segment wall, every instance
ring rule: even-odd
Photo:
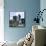
[[[46,9],[46,0],[40,0],[40,10]],[[46,11],[45,11],[42,16],[44,20],[42,21],[44,22],[40,21],[40,25],[45,26],[46,28]],[[46,42],[46,37],[45,38],[45,44]],[[46,32],[45,35],[46,36]]]
[[[41,11],[44,9],[46,9],[46,0],[41,0],[40,3],[40,7]],[[41,20],[40,25],[46,26],[46,19],[45,21],[46,17],[46,11],[44,11],[42,16],[44,20],[43,19],[43,23]]]
[[[3,5],[4,7],[3,0],[0,0],[0,42],[4,41],[4,10]]]
[[[21,38],[25,36],[30,30],[31,32],[32,26],[33,24],[34,26],[33,18],[34,20],[34,17],[38,16],[34,13],[37,12],[40,10],[40,0],[4,0],[4,36],[5,40],[10,41],[17,41]],[[26,15],[26,26],[23,28],[18,28],[14,27],[14,28],[9,27],[9,12],[11,11],[24,11]]]

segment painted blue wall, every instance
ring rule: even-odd
[[[17,41],[21,38],[25,36],[30,30],[31,32],[32,26],[34,23],[33,21],[34,17],[38,16],[35,14],[38,10],[39,12],[40,6],[40,0],[4,0],[4,34],[5,38],[4,36],[5,40],[10,41]],[[23,28],[18,28],[14,27],[14,28],[9,27],[9,12],[11,11],[24,11],[26,14],[26,26]]]

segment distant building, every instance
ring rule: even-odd
[[[13,20],[17,21],[15,20],[17,20],[17,16],[13,16]]]

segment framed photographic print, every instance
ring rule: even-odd
[[[9,22],[9,26],[12,27],[21,27],[25,26],[25,13],[23,12],[10,12]]]

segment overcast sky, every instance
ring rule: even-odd
[[[18,16],[20,14],[22,19],[23,17],[24,19],[24,12],[10,12],[10,20],[13,19],[13,16]]]

